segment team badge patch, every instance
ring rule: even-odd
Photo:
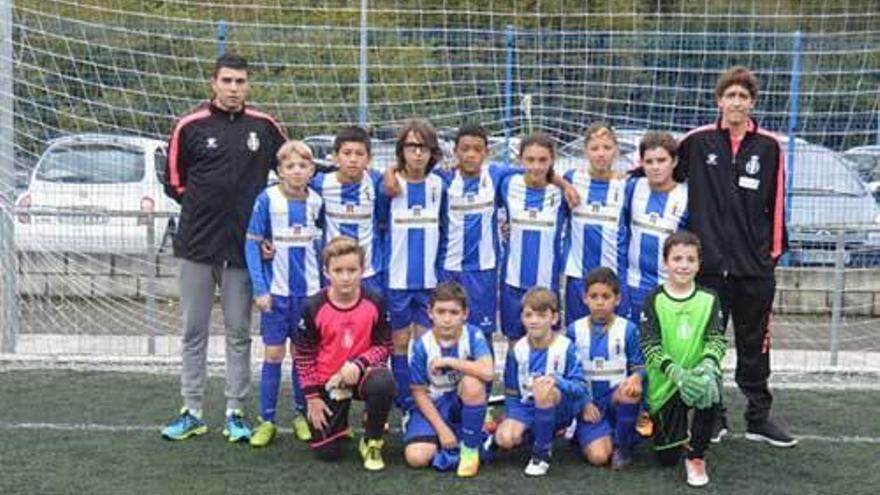
[[[259,149],[260,145],[260,141],[256,133],[257,132],[250,132],[246,143],[248,147],[251,151],[255,152]]]
[[[752,155],[748,161],[745,166],[745,170],[748,174],[753,175],[757,174],[760,170],[760,163],[758,155]]]

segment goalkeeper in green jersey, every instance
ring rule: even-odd
[[[685,467],[688,485],[701,486],[709,483],[704,457],[720,402],[721,384],[721,364],[726,348],[719,299],[715,293],[697,286],[694,281],[700,266],[701,245],[698,237],[689,231],[679,231],[669,236],[663,244],[663,257],[667,268],[668,280],[652,292],[644,303],[640,319],[640,345],[644,354],[648,378],[647,400],[649,411],[655,423],[654,447],[661,465],[675,466],[686,452]],[[689,412],[693,409],[694,413],[690,428],[688,422]]]

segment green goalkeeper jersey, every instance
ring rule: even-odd
[[[675,362],[684,369],[694,368],[707,357],[714,360],[720,366],[726,349],[721,308],[717,295],[711,291],[697,286],[689,297],[678,299],[670,296],[661,285],[651,293],[645,302],[640,319],[640,345],[642,349],[648,374],[648,406],[652,414],[659,410],[676,393],[677,387],[666,375],[667,368]]]

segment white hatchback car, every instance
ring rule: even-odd
[[[19,211],[15,225],[15,238],[18,250],[27,251],[58,251],[88,253],[117,253],[138,254],[147,252],[149,237],[153,237],[153,248],[169,246],[180,206],[164,194],[162,185],[167,159],[167,146],[164,141],[134,136],[99,134],[81,134],[59,138],[50,142],[34,169],[28,188],[17,200]]]

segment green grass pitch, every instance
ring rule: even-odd
[[[880,490],[880,442],[880,391],[778,390],[773,411],[796,434],[807,435],[795,449],[777,449],[743,440],[742,396],[728,388],[733,435],[709,451],[710,485],[700,490],[685,486],[681,468],[665,469],[656,466],[647,445],[638,448],[634,466],[623,473],[586,466],[562,440],[557,442],[550,474],[542,479],[528,479],[521,474],[528,455],[526,451],[500,455],[492,465],[484,465],[477,479],[459,480],[454,475],[408,469],[403,464],[400,434],[390,433],[385,451],[388,470],[370,474],[361,468],[352,443],[349,456],[334,465],[314,460],[305,445],[297,442],[289,433],[280,435],[270,447],[261,450],[226,443],[220,434],[222,410],[222,379],[210,378],[207,391],[206,414],[211,428],[208,435],[178,443],[161,440],[158,427],[172,416],[179,405],[177,376],[93,371],[55,371],[8,371],[0,373],[0,494],[262,494],[424,494],[446,493],[465,494],[668,494],[715,493],[748,494],[872,494]],[[847,441],[840,437],[870,437],[875,441]],[[95,425],[120,427],[101,429],[96,426],[77,430],[74,425]],[[284,426],[291,416],[286,410],[279,419]],[[255,401],[249,409],[253,418]]]

